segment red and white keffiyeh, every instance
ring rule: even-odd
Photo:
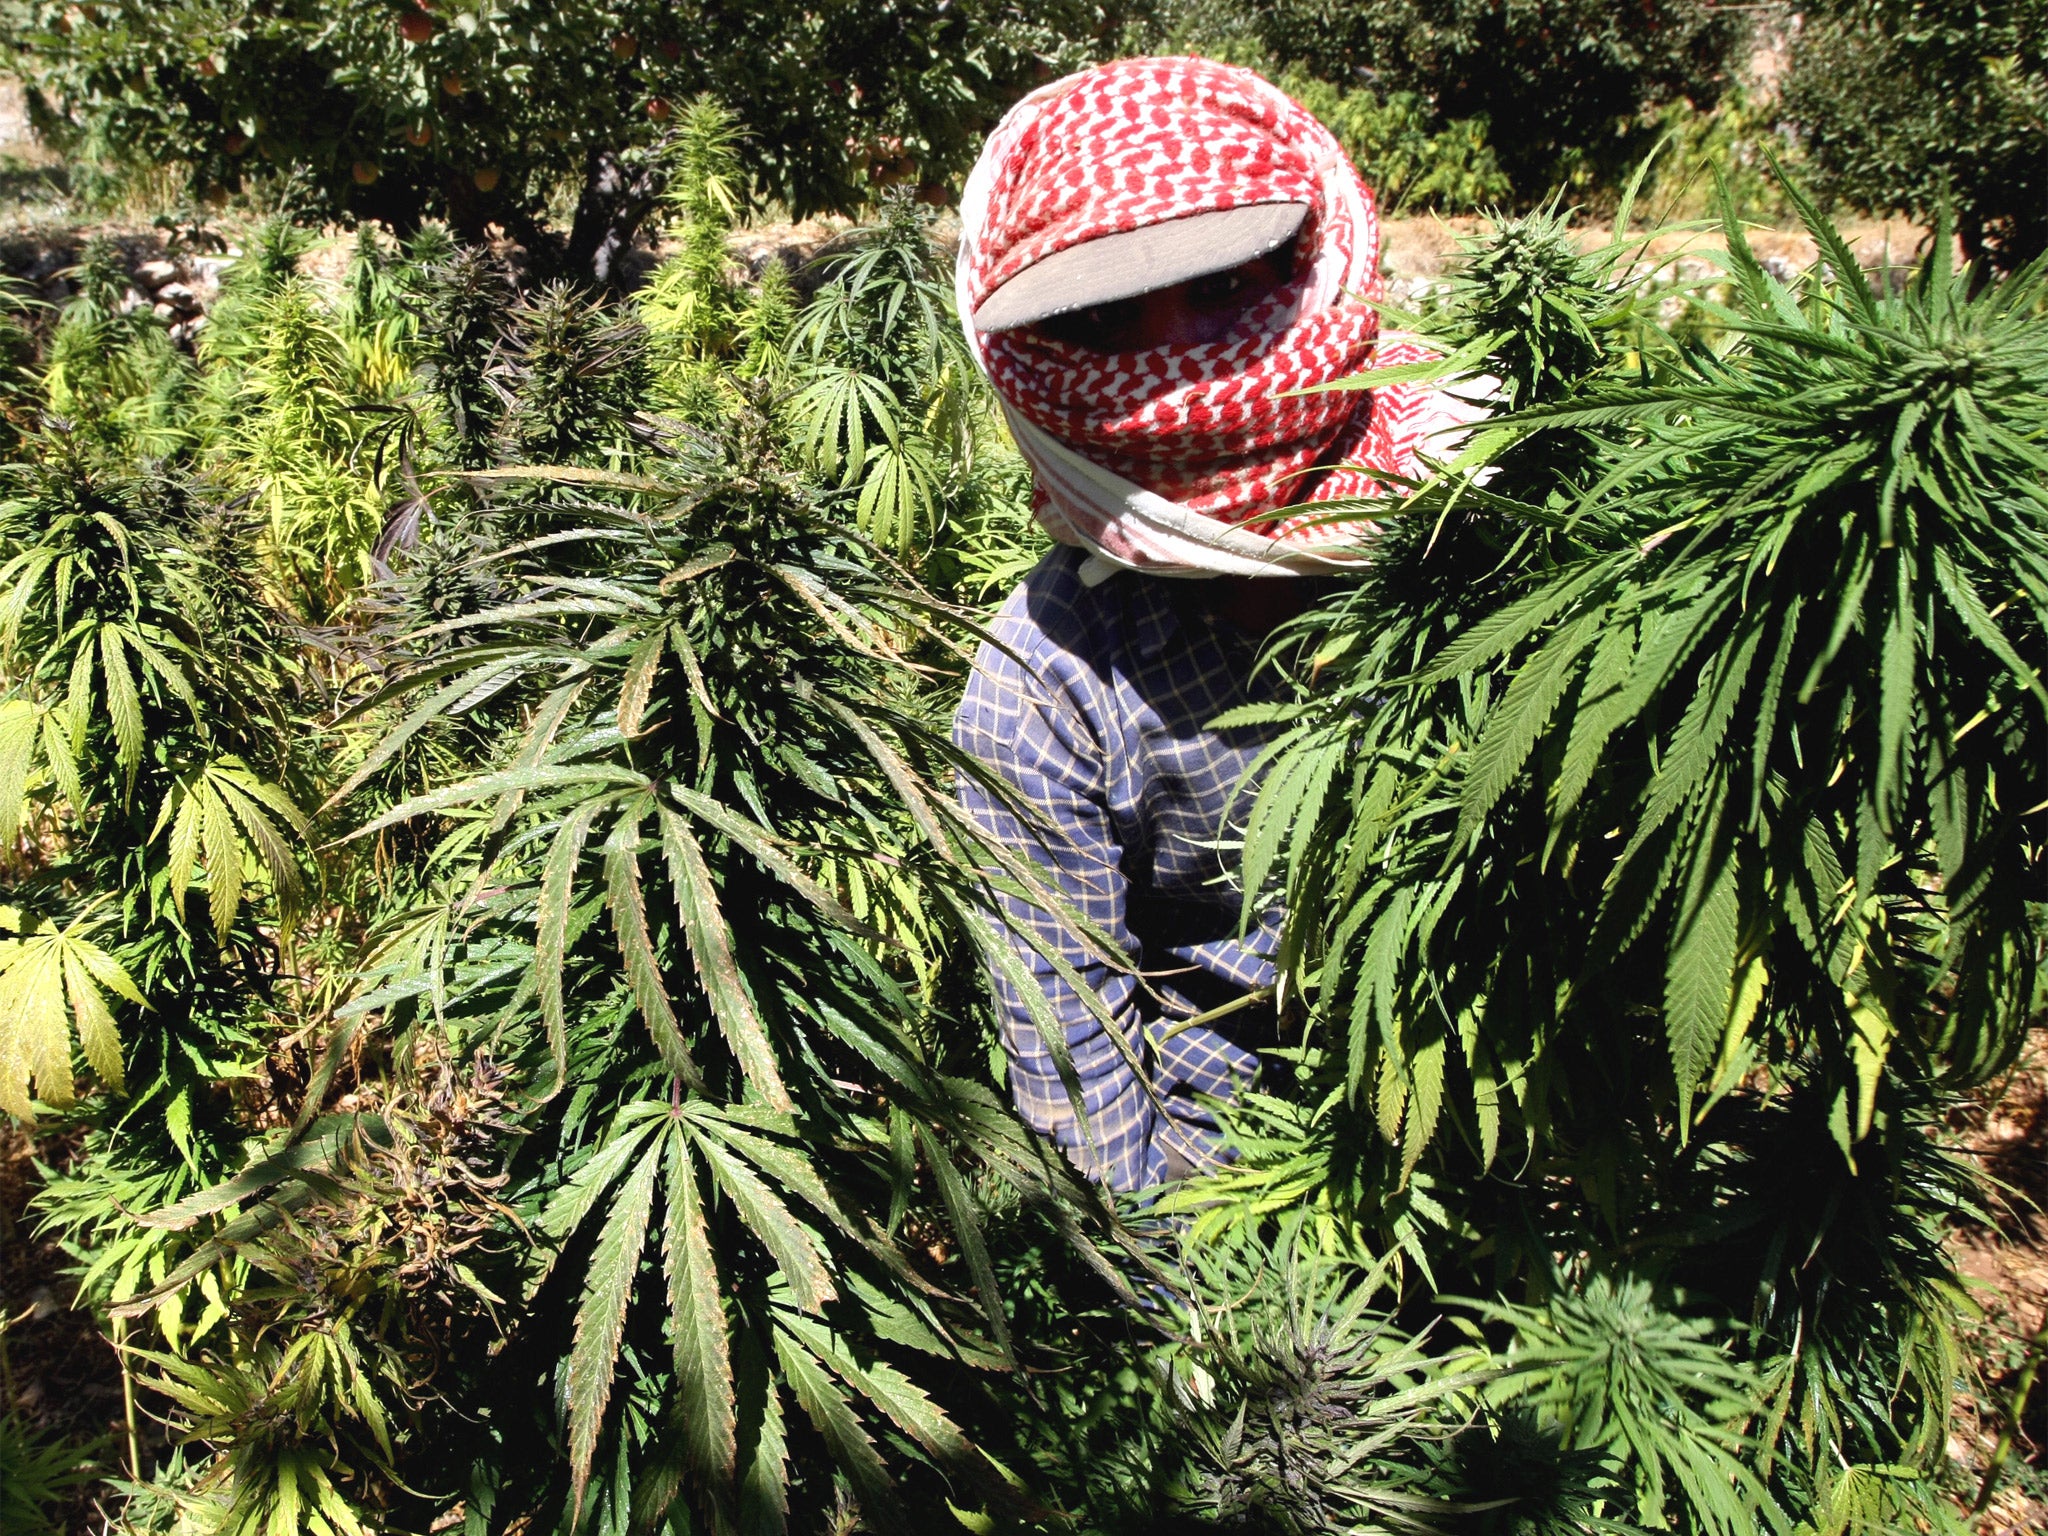
[[[966,337],[1036,475],[1038,516],[1057,540],[1091,550],[1095,580],[1117,567],[1186,575],[1303,573],[1358,557],[1361,524],[1320,521],[1314,504],[1385,491],[1374,471],[1414,475],[1427,437],[1471,418],[1470,408],[1424,384],[1290,396],[1291,391],[1433,356],[1415,341],[1379,334],[1378,224],[1372,193],[1333,136],[1308,112],[1251,71],[1196,58],[1126,59],[1060,79],[1022,99],[992,133],[965,187],[956,287]],[[1084,241],[1194,213],[1283,200],[1308,204],[1293,275],[1222,341],[1104,354],[1027,329],[981,334],[970,316],[995,289],[1036,261]],[[1295,505],[1306,510],[1282,521],[1274,511]]]

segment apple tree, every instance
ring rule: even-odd
[[[672,104],[706,90],[723,100],[744,124],[762,190],[801,213],[857,207],[879,183],[909,179],[941,187],[963,175],[985,127],[1033,82],[1084,62],[1115,32],[1114,0],[1053,0],[1023,8],[1002,0],[816,0],[801,9],[710,0],[45,0],[0,2],[0,39],[45,135],[122,160],[189,164],[196,191],[236,184],[268,167],[295,176],[318,214],[382,218],[402,228],[436,215],[471,237],[493,222],[603,281],[654,204]],[[567,231],[549,228],[549,205],[575,207]]]

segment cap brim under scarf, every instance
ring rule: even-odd
[[[1330,133],[1308,112],[1251,71],[1191,57],[1121,60],[1053,82],[1019,101],[990,136],[964,190],[956,289],[967,340],[1036,479],[1036,515],[1056,540],[1089,550],[1088,580],[1125,568],[1178,576],[1326,573],[1362,558],[1374,525],[1323,504],[1384,493],[1420,473],[1425,442],[1476,417],[1471,403],[1424,384],[1297,394],[1368,371],[1428,361],[1435,355],[1414,339],[1379,333],[1378,221],[1371,192]],[[1092,239],[1206,210],[1285,199],[1307,202],[1290,276],[1219,341],[1104,354],[1031,329],[979,332],[970,318],[992,292],[1034,262]]]

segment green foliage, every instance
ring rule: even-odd
[[[1165,7],[1185,43],[1208,53],[1207,38],[1220,36],[1223,55],[1332,82],[1364,81],[1372,93],[1349,92],[1360,124],[1339,134],[1391,159],[1404,172],[1434,135],[1423,167],[1437,197],[1449,199],[1451,187],[1488,185],[1503,174],[1521,206],[1538,204],[1562,181],[1587,190],[1616,187],[1650,140],[1644,124],[1659,108],[1682,97],[1710,109],[1724,90],[1749,31],[1743,18],[1699,0],[1669,0],[1624,8],[1582,0],[1503,6],[1484,0],[1276,0],[1258,5]],[[1360,162],[1368,176],[1403,182],[1369,158]],[[1252,36],[1263,49],[1264,60],[1245,56]]]
[[[11,1411],[0,1417],[0,1521],[8,1532],[26,1536],[61,1536],[61,1506],[92,1479],[91,1469],[73,1446],[63,1440],[39,1434],[19,1415]]]
[[[1941,209],[1951,210],[1969,256],[2015,271],[2048,249],[2048,8],[2037,0],[2002,0],[1951,8],[1894,0],[1840,0],[1806,12],[1796,38],[1786,84],[1785,111],[1799,125],[1824,189],[1863,207],[1930,220]]]
[[[1428,100],[1414,91],[1395,91],[1383,97],[1369,90],[1341,90],[1297,71],[1281,76],[1280,85],[1330,129],[1373,188],[1382,214],[1390,216],[1425,208],[1451,213],[1466,212],[1506,201],[1513,191],[1488,140],[1488,121],[1483,115],[1438,123]]]
[[[497,456],[502,463],[605,463],[626,449],[629,425],[646,385],[645,334],[638,324],[559,281],[518,299],[486,380],[504,405],[498,424]]]
[[[5,1020],[5,1033],[0,1035],[0,1108],[21,1119],[32,1119],[30,1083],[51,1106],[66,1106],[74,1099],[67,1009],[83,1052],[103,1081],[116,1088],[122,1085],[121,1051],[106,997],[109,992],[139,1005],[143,999],[119,962],[86,937],[92,927],[89,915],[75,919],[60,932],[45,919],[24,918],[12,909],[0,908],[0,923],[8,932],[0,941],[0,1020]]]
[[[428,224],[398,247],[369,233],[338,283],[301,272],[305,235],[275,221],[235,265],[195,360],[175,354],[176,432],[150,436],[142,386],[52,338],[75,415],[27,438],[0,516],[0,798],[13,902],[0,948],[9,1110],[36,1108],[81,1150],[46,1173],[37,1208],[179,1447],[146,1452],[124,1516],[134,1531],[259,1532],[574,1532],[981,1529],[1540,1532],[1845,1530],[1935,1521],[1962,1298],[1941,1235],[1976,1186],[1938,1129],[1957,1089],[2001,1068],[2040,994],[2043,278],[1983,283],[1935,264],[1901,295],[1873,293],[1822,224],[1822,275],[1786,289],[1755,266],[1738,232],[1699,336],[1660,332],[1632,242],[1585,254],[1553,206],[1477,241],[1433,324],[1501,393],[1461,466],[1391,513],[1375,564],[1275,642],[1302,689],[1281,707],[1244,854],[1248,903],[1283,891],[1289,1047],[1224,1115],[1240,1157],[1121,1224],[1004,1106],[981,985],[1011,958],[982,918],[993,890],[1052,900],[957,816],[945,723],[976,628],[944,600],[987,602],[1038,556],[1026,474],[963,355],[927,218],[905,197],[802,276],[773,263],[753,285],[725,257],[742,183],[730,118],[694,102],[665,152],[681,249],[629,305],[526,276]],[[104,250],[66,327],[129,327]],[[1425,132],[1412,101],[1363,121]]]
[[[149,305],[124,313],[120,306],[128,284],[119,249],[103,237],[88,241],[75,274],[79,293],[64,309],[49,344],[41,383],[49,411],[65,421],[86,452],[110,459],[167,457],[185,441],[180,420],[190,380],[187,368]]]
[[[547,533],[504,554],[513,600],[451,622],[485,643],[426,660],[393,689],[427,694],[399,729],[406,734],[516,678],[547,679],[527,730],[506,741],[482,774],[391,807],[356,834],[473,806],[501,830],[481,852],[504,924],[532,933],[532,968],[516,986],[496,960],[475,981],[450,981],[450,1015],[540,1014],[518,1057],[538,1088],[533,1134],[562,1147],[529,1173],[534,1231],[549,1243],[528,1295],[574,1301],[560,1333],[570,1510],[651,1481],[664,1505],[687,1486],[701,1507],[779,1525],[783,1483],[805,1478],[788,1416],[800,1413],[866,1508],[891,1509],[901,1498],[878,1450],[885,1433],[974,1486],[992,1471],[885,1345],[1000,1359],[1004,1328],[925,1279],[873,1213],[912,1198],[904,1179],[921,1163],[939,1200],[930,1213],[983,1281],[982,1239],[953,1159],[971,1153],[1035,1193],[1050,1176],[1044,1157],[979,1088],[944,1074],[911,999],[866,946],[878,937],[846,908],[846,871],[913,881],[963,943],[986,944],[964,902],[977,879],[957,812],[922,787],[951,753],[902,689],[898,637],[924,631],[922,600],[883,560],[832,522],[800,479],[780,467],[768,424],[756,416],[637,477],[541,468],[505,471],[504,487],[558,485],[563,496],[509,507]],[[668,1301],[658,1320],[637,1314],[638,1277],[658,1256]],[[633,1403],[649,1392],[674,1416],[639,1430]],[[476,823],[462,820],[451,838],[473,846]],[[521,1496],[563,1498],[543,1480]],[[622,1013],[647,1033],[619,1038]]]
[[[424,1527],[459,1499],[484,1529],[777,1528],[834,1502],[870,1513],[1010,1508],[1017,1496],[960,1425],[1012,1348],[980,1211],[989,1198],[1055,1209],[1069,1241],[1091,1199],[982,1082],[985,1051],[938,1008],[967,996],[948,968],[995,953],[985,922],[988,860],[940,785],[958,764],[929,680],[954,676],[969,634],[858,530],[860,486],[802,468],[782,405],[800,327],[824,356],[867,356],[916,409],[932,455],[970,481],[965,423],[989,418],[958,358],[923,224],[908,213],[807,310],[785,280],[746,296],[708,259],[686,275],[725,305],[691,357],[724,402],[696,428],[659,414],[676,337],[557,283],[513,295],[500,268],[423,236],[402,256],[370,240],[334,288],[298,273],[299,238],[274,224],[237,268],[200,355],[191,456],[268,516],[208,508],[201,487],[131,457],[81,476],[53,438],[9,514],[0,595],[9,685],[0,755],[12,815],[51,848],[5,974],[34,990],[35,1088],[52,1105],[69,1098],[71,1003],[102,1081],[134,1096],[82,1103],[91,1153],[46,1188],[42,1208],[79,1262],[85,1299],[143,1337],[128,1356],[192,1452],[177,1499],[192,1529],[239,1533]],[[304,672],[286,603],[333,621],[318,670]],[[696,187],[725,178],[722,117],[704,106]],[[292,666],[353,701],[341,716],[278,678]],[[106,1014],[116,994],[152,1005],[116,1043]],[[330,472],[357,498],[320,500],[303,488]],[[687,217],[709,223],[722,258],[724,217],[698,196]],[[926,311],[891,304],[906,273]]]
[[[1197,1447],[1185,1505],[1191,1513],[1229,1528],[1270,1529],[1284,1533],[1433,1531],[1447,1528],[1453,1512],[1432,1494],[1429,1452],[1458,1429],[1461,1419],[1444,1402],[1474,1384],[1474,1377],[1443,1369],[1421,1339],[1404,1336],[1391,1319],[1368,1310],[1377,1286],[1346,1266],[1316,1259],[1287,1232],[1274,1244],[1278,1251],[1198,1256],[1191,1332],[1196,1343],[1174,1374]]]
[[[1647,1281],[1596,1276],[1582,1288],[1555,1297],[1545,1309],[1487,1306],[1482,1315],[1514,1325],[1516,1337],[1487,1393],[1497,1400],[1526,1399],[1559,1428],[1564,1448],[1606,1452],[1634,1480],[1637,1518],[1648,1529],[1666,1528],[1676,1502],[1692,1528],[1728,1534],[1789,1525],[1746,1457],[1750,1447],[1741,1432],[1762,1394],[1760,1381],[1716,1340],[1713,1319],[1682,1317],[1660,1307]]]
[[[793,393],[787,409],[797,452],[852,495],[854,517],[861,530],[902,560],[929,567],[940,581],[971,579],[973,555],[962,561],[952,553],[1003,507],[1018,508],[1022,471],[968,355],[952,306],[951,284],[927,235],[928,212],[905,197],[887,200],[881,224],[855,248],[824,260],[829,279],[795,322],[787,347]]]
[[[309,213],[381,218],[405,228],[436,215],[473,240],[492,219],[518,231],[534,248],[554,188],[565,183],[579,194],[563,257],[573,269],[606,281],[660,194],[671,106],[714,88],[750,128],[753,169],[767,191],[798,210],[853,210],[869,197],[870,177],[948,183],[965,174],[986,124],[1044,70],[1077,67],[1109,23],[1108,11],[1077,1],[1019,11],[984,0],[837,5],[772,15],[730,5],[677,8],[647,0],[497,0],[432,5],[356,0],[343,4],[115,3],[69,8],[52,0],[13,0],[0,15],[10,55],[73,151],[189,167],[195,187],[244,185],[252,176],[289,172]]]
[[[1264,1201],[1313,1190],[1340,1243],[1443,1285],[1469,1264],[1492,1290],[1553,1287],[1554,1254],[1586,1253],[1591,1267],[1551,1308],[1594,1307],[1619,1255],[1647,1279],[1687,1275],[1705,1304],[1747,1321],[1742,1348],[1757,1372],[1744,1409],[1771,1483],[1727,1504],[1719,1471],[1667,1469],[1693,1519],[1713,1529],[1753,1529],[1751,1510],[1819,1508],[1858,1467],[1925,1509],[1942,1445],[1959,1293],[1930,1225],[1968,1196],[1962,1170],[1925,1140],[1930,1106],[2010,1062],[2038,996],[2043,634],[2043,274],[1982,288],[1937,255],[1904,294],[1880,296],[1809,207],[1830,275],[1791,291],[1759,267],[1731,214],[1722,350],[1657,341],[1624,275],[1633,245],[1579,256],[1547,217],[1506,226],[1466,272],[1451,343],[1500,378],[1510,413],[1480,432],[1467,456],[1492,476],[1448,475],[1407,503],[1369,575],[1292,632],[1321,688],[1284,708],[1246,839],[1246,904],[1257,911],[1279,875],[1291,918],[1281,955],[1317,1042],[1293,1091],[1312,1112],[1246,1105],[1246,1164],[1186,1193],[1190,1208],[1224,1195],[1247,1221]],[[1751,1235],[1710,1263],[1687,1252],[1723,1233],[1719,1209]]]
[[[1714,218],[1722,186],[1746,220],[1777,227],[1797,222],[1797,210],[1783,191],[1781,173],[1809,182],[1814,176],[1798,130],[1786,121],[1783,100],[1741,81],[1729,88],[1709,111],[1684,98],[1667,104],[1658,115],[1658,129],[1666,137],[1640,202],[1654,220],[1669,221]]]
[[[682,118],[666,202],[676,218],[680,252],[657,268],[635,306],[648,331],[659,399],[684,420],[708,426],[736,404],[722,365],[737,348],[758,363],[786,338],[788,318],[749,326],[743,338],[740,326],[757,305],[744,302],[731,280],[727,240],[741,208],[737,131],[729,113],[710,97],[691,102]],[[763,295],[769,308],[785,307],[788,299],[787,273],[777,261]]]

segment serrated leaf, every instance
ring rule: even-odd
[[[543,1019],[548,1032],[558,1086],[567,1070],[567,1022],[563,988],[568,928],[576,894],[576,870],[593,823],[603,802],[591,799],[578,806],[556,834],[543,865],[538,899],[536,941],[536,976]]]
[[[1875,780],[1872,790],[1881,827],[1890,832],[1897,823],[1906,779],[1909,738],[1916,712],[1917,633],[1910,597],[1910,584],[1902,564],[1896,598],[1882,638],[1879,677],[1879,734]]]
[[[714,800],[675,783],[669,787],[677,802],[734,842],[827,917],[860,936],[882,944],[892,942],[887,935],[857,919],[836,897],[801,870],[768,831]]]
[[[783,1536],[787,1522],[787,1445],[780,1392],[760,1340],[750,1331],[740,1334],[734,1352],[738,1410],[737,1425],[741,1457],[739,1471],[739,1528],[744,1536]]]
[[[1675,920],[1666,965],[1665,1022],[1681,1104],[1689,1106],[1690,1098],[1721,1046],[1731,1006],[1731,993],[1739,936],[1738,868],[1735,854],[1718,843],[1712,818],[1700,831],[1686,888]]]
[[[1571,728],[1553,792],[1555,815],[1561,818],[1575,806],[1594,776],[1611,736],[1628,720],[1624,692],[1634,659],[1636,638],[1632,623],[1608,621],[1604,626],[1586,670],[1578,705],[1571,717]]]
[[[574,1338],[566,1366],[565,1389],[569,1413],[569,1454],[572,1482],[571,1509],[579,1509],[613,1389],[625,1319],[644,1247],[663,1148],[658,1142],[647,1149],[619,1189],[590,1260],[575,1321]]]
[[[684,1040],[649,932],[638,853],[642,823],[650,805],[639,799],[621,811],[604,846],[608,905],[630,988],[637,1007],[669,1070],[700,1092],[707,1090]]]
[[[817,1312],[838,1294],[818,1241],[751,1168],[714,1140],[699,1136],[696,1145],[702,1150],[718,1188],[730,1199],[748,1229],[770,1254],[789,1289],[793,1303],[804,1312]]]
[[[979,1215],[972,1203],[965,1183],[944,1146],[925,1127],[917,1127],[917,1139],[924,1152],[926,1166],[937,1189],[975,1288],[997,1349],[1007,1356],[1011,1348],[1000,1286],[983,1237]]]
[[[1440,1032],[1410,1052],[1408,1061],[1409,1097],[1402,1147],[1402,1171],[1404,1180],[1412,1175],[1436,1130],[1442,1106],[1448,1042]]]
[[[113,625],[104,625],[99,630],[102,671],[106,686],[109,718],[117,741],[117,760],[131,786],[142,756],[144,744],[141,706],[135,682],[122,648],[120,632]]]
[[[1849,1043],[1856,1076],[1855,1140],[1859,1141],[1869,1136],[1873,1122],[1877,1095],[1890,1047],[1897,1034],[1888,1012],[1874,996],[1866,994],[1846,994],[1851,1028]]]
[[[637,1150],[657,1126],[666,1106],[644,1100],[625,1111],[613,1122],[609,1141],[583,1161],[568,1181],[553,1192],[537,1223],[539,1230],[559,1241],[567,1238],[578,1228],[637,1154]]]
[[[892,1482],[871,1440],[843,1394],[807,1348],[782,1327],[774,1330],[774,1345],[785,1376],[803,1409],[825,1442],[833,1458],[859,1492],[870,1523],[878,1523],[898,1515]],[[886,1529],[904,1529],[898,1524],[880,1526]]]
[[[902,1431],[944,1465],[957,1470],[979,1471],[977,1454],[959,1429],[927,1395],[898,1370],[881,1359],[858,1361],[828,1328],[813,1319],[779,1316],[777,1326],[803,1339],[817,1359],[827,1363],[848,1385],[882,1410]]]
[[[175,806],[166,863],[167,886],[174,913],[183,921],[185,897],[198,861],[204,805],[190,782],[180,782],[169,791],[165,810],[170,811]]]
[[[667,643],[669,626],[661,626],[637,647],[622,676],[616,718],[620,734],[630,741],[639,735],[643,718]]]
[[[1505,655],[1567,607],[1608,574],[1605,566],[1596,562],[1566,578],[1554,580],[1470,626],[1424,668],[1416,681],[1427,684],[1475,671],[1498,656]]]
[[[704,1217],[696,1171],[686,1137],[672,1133],[667,1138],[667,1211],[664,1235],[664,1261],[670,1305],[670,1328],[686,1451],[692,1468],[716,1488],[730,1482],[736,1466],[736,1397],[727,1323],[720,1299],[719,1275]]]
[[[1517,669],[1502,701],[1488,712],[1480,738],[1474,747],[1464,786],[1457,841],[1468,844],[1476,836],[1485,819],[1518,774],[1571,681],[1578,659],[1597,633],[1598,615],[1587,615],[1551,639],[1538,654]]]
[[[770,1107],[787,1112],[794,1106],[782,1081],[771,1041],[741,975],[714,883],[697,840],[682,815],[664,805],[658,808],[664,850],[681,920],[695,966],[721,1031],[735,1055],[746,1081]]]

